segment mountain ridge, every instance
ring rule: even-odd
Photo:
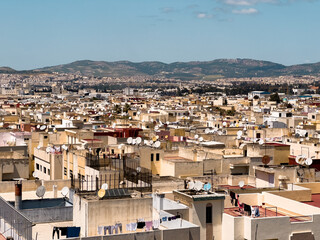
[[[209,61],[199,61],[179,62],[165,63],[158,61],[146,61],[142,62],[120,61],[109,62],[105,61],[81,60],[75,61],[70,63],[51,66],[29,70],[32,72],[54,72],[76,74],[81,74],[86,76],[107,77],[131,77],[135,76],[160,77],[188,80],[195,80],[225,78],[265,77],[273,77],[289,75],[320,75],[320,62],[315,63],[299,64],[287,66],[269,61],[235,58],[237,59],[217,59]],[[21,72],[10,68],[3,69],[9,71]]]

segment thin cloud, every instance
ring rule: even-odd
[[[200,13],[197,13],[196,17],[199,19],[208,19],[213,18],[213,15],[212,14],[208,14],[203,12],[198,12]]]
[[[162,13],[171,13],[177,11],[173,8],[169,7],[165,7],[160,9]]]
[[[225,0],[224,3],[228,5],[243,6],[248,6],[253,5],[253,3],[245,0]]]
[[[254,8],[243,8],[245,9],[235,10],[231,11],[235,14],[242,14],[247,15],[254,14],[258,13],[258,10]]]

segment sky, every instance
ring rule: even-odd
[[[249,58],[276,62],[286,65],[320,62],[320,49],[319,45],[320,33],[319,29],[320,17],[320,0],[26,0],[0,0],[0,66],[8,66],[18,70],[31,69],[68,63],[78,60],[117,61],[126,60],[135,62],[150,61],[161,61],[167,63],[179,61],[208,61],[221,58]]]

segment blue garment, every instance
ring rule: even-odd
[[[260,215],[259,211],[259,207],[256,207],[255,212],[255,217],[259,217]]]
[[[167,217],[162,217],[162,221],[164,222],[167,221]]]
[[[75,237],[79,237],[80,233],[80,227],[67,227],[67,238]]]

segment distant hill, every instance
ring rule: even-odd
[[[178,78],[186,80],[191,79],[214,79],[224,77],[234,78],[247,77],[262,77],[288,75],[318,75],[320,72],[320,63],[295,65],[291,66],[287,66],[267,61],[254,60],[250,59],[219,59],[211,61],[177,62],[168,64],[160,62],[143,62],[137,63],[126,61],[111,62],[83,60],[61,65],[42,68],[34,70],[35,71],[53,72],[81,74],[88,76],[107,77],[119,77],[143,75],[146,76],[162,76],[170,78]]]

